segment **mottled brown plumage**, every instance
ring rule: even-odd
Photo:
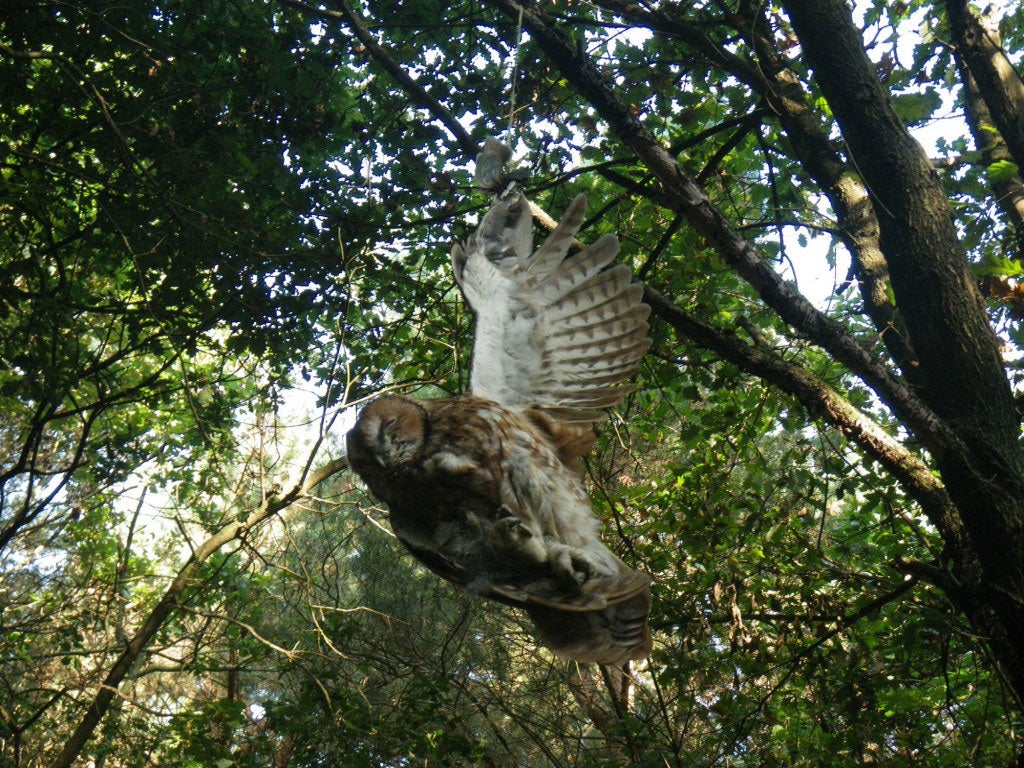
[[[567,658],[617,665],[649,655],[650,577],[631,569],[603,545],[580,472],[580,459],[594,447],[593,425],[632,388],[631,380],[648,345],[646,318],[649,312],[626,266],[609,266],[619,250],[616,238],[608,234],[569,257],[568,253],[585,214],[586,200],[579,195],[546,241],[534,251],[529,203],[514,184],[501,189],[508,150],[492,140],[478,159],[478,175],[499,193],[472,236],[452,253],[454,273],[477,318],[469,395],[434,400],[382,397],[365,406],[347,440],[350,464],[377,497],[388,505],[395,534],[424,565],[448,580],[480,594],[527,611],[544,643]]]
[[[527,610],[546,645],[577,660],[616,664],[647,655],[651,644],[645,621],[650,604],[649,577],[628,568],[600,542],[598,527],[574,464],[585,441],[569,441],[560,453],[557,434],[561,427],[544,415],[510,410],[483,398],[463,397],[420,401],[399,397],[381,397],[365,407],[348,438],[349,462],[375,495],[389,506],[394,533],[421,562],[443,577],[477,593]]]

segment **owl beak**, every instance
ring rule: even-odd
[[[381,446],[379,450],[375,451],[373,455],[374,459],[381,468],[385,470],[391,470],[397,463],[397,453],[392,446]]]

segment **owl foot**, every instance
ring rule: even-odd
[[[542,537],[536,534],[517,516],[507,506],[503,505],[499,508],[499,514],[504,516],[499,518],[493,529],[499,546],[507,551],[515,553],[520,557],[539,563],[545,562],[548,556]]]
[[[599,566],[581,550],[564,545],[556,545],[551,547],[550,556],[550,562],[555,578],[574,587],[578,588],[600,571]]]

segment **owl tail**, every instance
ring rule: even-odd
[[[526,606],[527,613],[533,621],[542,642],[559,656],[582,662],[594,662],[607,665],[620,666],[631,660],[643,659],[650,654],[652,645],[648,624],[651,602],[650,584],[646,582],[640,590],[601,609],[588,611],[573,611],[535,604]]]

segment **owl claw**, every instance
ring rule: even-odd
[[[501,549],[514,554],[519,559],[531,562],[544,563],[548,556],[544,546],[542,537],[538,536],[520,517],[516,515],[506,506],[502,505],[498,510],[499,515],[504,515],[496,521],[492,530],[498,545]]]
[[[534,536],[533,532],[525,525],[521,519],[517,516],[506,506],[502,505],[499,509],[499,514],[505,515],[498,520],[498,524],[502,527],[504,533],[513,537],[518,540],[525,540]]]
[[[589,560],[580,556],[574,556],[571,559],[575,572],[580,584],[591,578],[595,575],[595,567]]]
[[[522,523],[518,518],[512,516],[499,519],[499,524],[503,526],[508,534],[515,534],[524,538],[530,538],[533,534]]]
[[[553,548],[551,559],[551,565],[556,578],[577,588],[581,587],[596,574],[597,569],[594,563],[579,551],[563,545]]]

